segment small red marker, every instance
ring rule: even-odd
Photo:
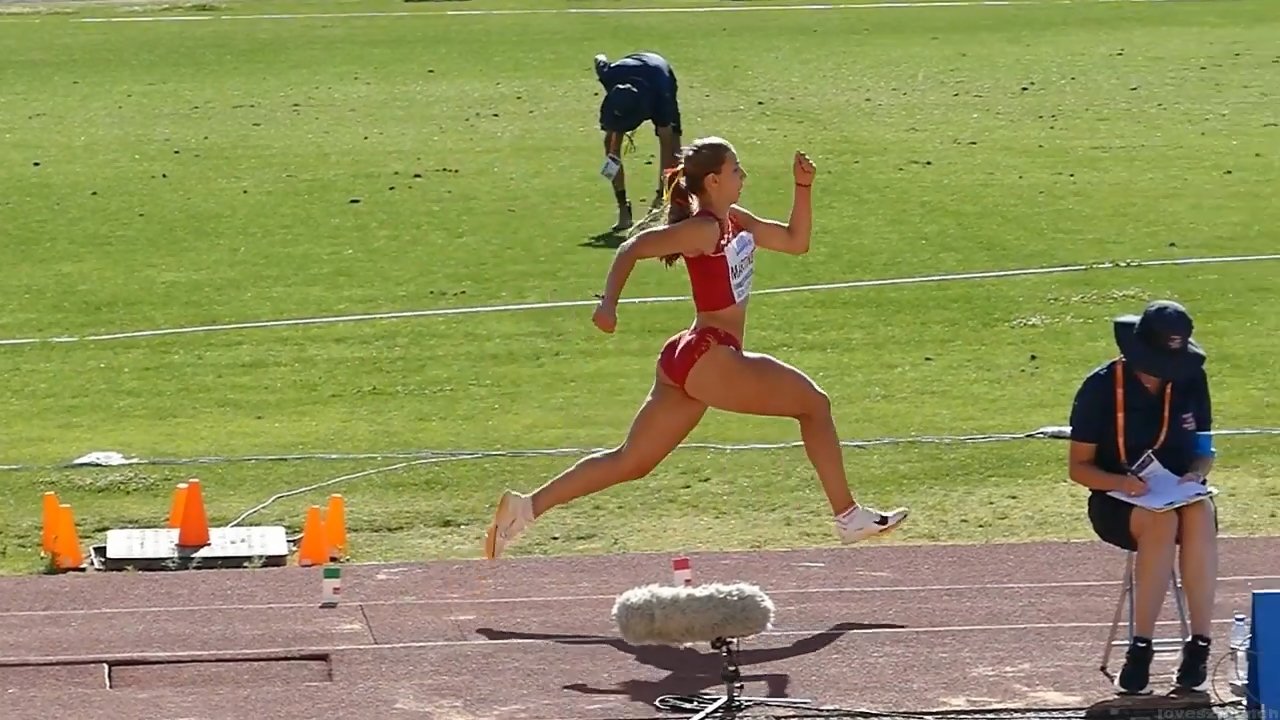
[[[689,586],[693,585],[691,565],[689,558],[684,556],[680,556],[673,559],[672,563],[674,579],[676,585]]]

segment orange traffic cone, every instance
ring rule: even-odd
[[[182,523],[183,515],[184,503],[189,486],[189,483],[178,483],[175,488],[171,502],[171,506],[167,522],[167,528],[180,528]]]
[[[347,543],[345,517],[345,498],[340,494],[330,494],[324,519],[324,524],[330,560],[339,561],[346,557]]]
[[[328,542],[326,536],[324,522],[321,517],[321,511],[319,505],[313,505],[308,508],[304,523],[302,535],[298,548],[298,562],[299,566],[325,565],[328,561]]]
[[[55,567],[60,570],[72,570],[79,569],[83,566],[84,558],[75,524],[72,510],[70,504],[59,504],[57,531],[53,540],[54,548],[52,555]]]
[[[56,550],[55,538],[59,529],[61,511],[56,493],[52,491],[46,491],[42,497],[42,526],[41,549],[45,555],[52,557]]]
[[[201,547],[209,544],[210,540],[209,526],[204,506],[200,482],[198,479],[193,478],[188,481],[182,504],[182,513],[176,545],[183,547]]]

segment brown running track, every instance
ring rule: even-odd
[[[525,720],[679,717],[653,707],[659,695],[720,692],[719,657],[709,648],[632,647],[621,641],[609,615],[616,595],[638,585],[672,582],[669,554],[345,566],[340,606],[321,609],[319,568],[82,574],[0,580],[0,718],[256,719],[518,718]],[[777,608],[773,631],[742,642],[740,657],[746,695],[808,698],[814,705],[902,712],[957,707],[1083,707],[1111,695],[1106,679],[1098,670],[1123,571],[1123,554],[1096,542],[971,545],[890,545],[774,552],[692,553],[695,582],[753,582],[769,593]],[[1232,611],[1247,608],[1252,589],[1280,588],[1277,538],[1224,538],[1213,662],[1219,696],[1226,697],[1226,630]],[[1176,633],[1169,601],[1162,630]],[[1172,655],[1158,659],[1161,674],[1175,663]]]

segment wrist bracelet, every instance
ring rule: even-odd
[[[812,183],[808,184],[802,184],[798,182],[794,184],[798,187],[808,188],[812,187]]]

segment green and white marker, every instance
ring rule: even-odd
[[[320,607],[325,608],[337,606],[341,590],[340,571],[340,567],[335,565],[327,565],[323,567],[322,584],[322,596]]]

